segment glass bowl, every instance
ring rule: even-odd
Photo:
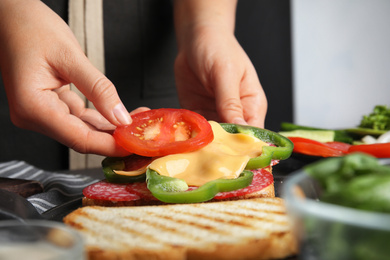
[[[5,221],[0,221],[0,260],[19,260],[23,259],[36,260],[81,260],[85,259],[84,248],[84,244],[81,235],[70,228],[59,222],[39,220],[24,221],[9,220]]]
[[[317,182],[302,170],[298,170],[286,179],[282,188],[282,196],[285,201],[287,212],[291,219],[294,232],[299,242],[300,248],[300,259],[313,259],[317,260],[324,259],[328,260],[335,259],[390,259],[390,214],[370,212],[336,205],[322,202],[318,199],[321,195],[321,188]]]

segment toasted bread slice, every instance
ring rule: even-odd
[[[280,259],[297,253],[297,243],[291,231],[283,202],[281,198],[262,198],[208,203],[173,205],[130,207],[103,207],[91,206],[79,208],[65,217],[64,222],[80,231],[85,238],[85,244],[89,259]]]

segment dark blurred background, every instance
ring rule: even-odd
[[[165,107],[180,107],[176,94],[173,71],[173,63],[177,52],[172,16],[172,2],[168,0],[105,0],[103,8],[104,12],[104,30],[106,73],[107,77],[115,84],[121,98],[129,110],[142,106],[147,106],[152,108]],[[238,3],[236,26],[236,36],[253,63],[256,69],[268,100],[268,110],[265,127],[278,132],[281,121],[293,121],[292,99],[291,39],[290,24],[290,1],[276,0],[245,0]],[[0,100],[0,162],[12,160],[22,160],[41,168],[48,170],[68,170],[68,148],[45,136],[29,131],[19,129],[12,125],[9,116],[8,104],[2,82],[1,81]],[[66,0],[42,0],[66,21],[68,20],[68,4]]]

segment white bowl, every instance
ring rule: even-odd
[[[23,259],[34,260],[85,260],[84,245],[81,235],[72,229],[59,222],[36,220],[26,221],[24,222],[12,220],[0,221],[0,260],[19,260]]]

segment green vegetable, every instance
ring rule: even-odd
[[[377,105],[376,107],[375,105],[373,112],[368,115],[364,115],[362,120],[361,121],[359,127],[363,128],[367,128],[377,130],[390,130],[390,108],[387,108],[387,106],[381,105]]]
[[[335,132],[331,130],[304,130],[296,129],[298,130],[288,131],[282,131],[278,133],[286,137],[300,137],[309,139],[314,140],[320,142],[334,142]]]
[[[264,146],[262,153],[259,157],[253,158],[250,159],[246,167],[247,170],[254,169],[263,168],[270,165],[272,159],[277,160],[284,160],[290,157],[293,149],[293,143],[287,138],[281,135],[271,131],[250,126],[220,123],[224,130],[230,133],[242,133],[250,135],[255,137],[265,142],[270,143],[277,146]]]
[[[245,170],[241,174],[237,179],[219,179],[211,181],[194,190],[186,191],[188,187],[185,181],[179,179],[161,175],[154,171],[155,170],[148,169],[146,173],[147,177],[147,186],[153,195],[155,197],[161,201],[168,203],[196,203],[211,200],[219,192],[224,192],[236,190],[246,187],[251,184],[253,177],[253,172]]]
[[[367,135],[378,136],[379,136],[387,132],[387,130],[378,130],[366,128],[362,128],[358,127],[359,128],[351,128],[345,129],[345,131],[353,136],[357,139]],[[355,140],[354,143],[356,142]]]
[[[282,122],[281,125],[281,131],[286,131],[303,130],[322,131],[326,130],[327,131],[333,131],[334,133],[334,141],[348,143],[352,143],[354,139],[353,138],[346,130],[336,130],[320,128],[298,125],[291,123],[286,122]]]
[[[325,159],[309,165],[304,168],[307,173],[318,181],[324,189],[320,199],[326,202],[359,209],[379,212],[390,213],[390,167],[385,166],[380,164],[376,158],[365,154],[358,153],[354,153],[343,157]]]

